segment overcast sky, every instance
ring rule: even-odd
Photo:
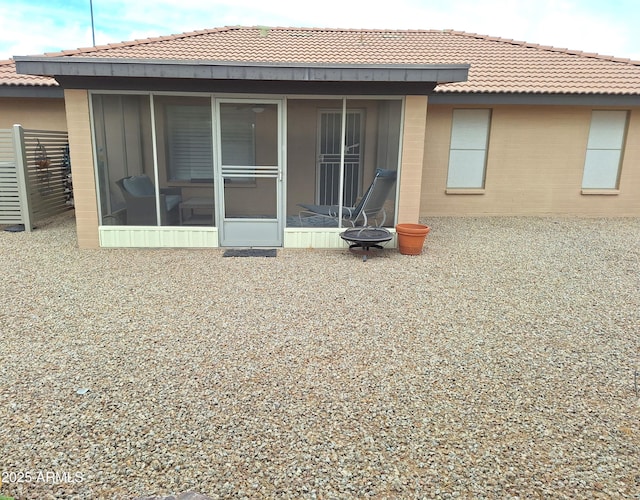
[[[553,46],[640,60],[640,2],[636,0],[450,0],[443,1],[411,0],[364,1],[326,0],[309,2],[282,0],[93,0],[93,9],[96,44],[103,44],[231,25],[352,28],[429,29],[452,29]],[[16,55],[28,55],[91,46],[92,40],[90,0],[0,0],[0,60]]]

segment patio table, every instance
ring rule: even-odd
[[[189,224],[188,225],[196,224],[213,225],[213,219],[214,203],[212,198],[208,197],[194,197],[180,203],[179,206],[179,225]],[[203,209],[210,213],[210,215],[194,215],[194,209]],[[184,218],[184,210],[189,210],[189,214],[188,218]]]

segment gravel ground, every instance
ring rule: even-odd
[[[279,250],[277,258],[222,258],[222,250],[77,249],[73,216],[67,213],[31,234],[0,232],[1,293],[0,408],[0,493],[18,498],[136,498],[195,492],[214,498],[453,498],[640,498],[640,401],[634,385],[634,372],[640,368],[640,219],[559,218],[434,218],[426,221],[432,228],[421,256],[409,257],[390,249],[366,262],[342,250]]]

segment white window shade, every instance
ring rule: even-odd
[[[617,185],[618,173],[618,167],[620,160],[620,150],[588,150],[586,155],[582,186],[585,189],[615,189]]]
[[[627,121],[627,111],[602,111],[598,110],[592,112],[592,116],[585,160],[582,184],[582,189],[613,189],[617,188],[624,139]]]
[[[167,126],[167,140],[170,176],[172,180],[213,180],[213,157],[211,107],[183,105],[168,105],[166,110]]]
[[[479,188],[483,186],[484,180],[485,151],[461,150],[452,150],[450,153],[448,178],[447,182],[447,186],[451,188]]]
[[[447,188],[484,188],[485,171],[491,112],[487,109],[472,109],[470,110],[454,110],[453,115]]]
[[[626,123],[627,111],[593,111],[592,115],[588,146],[589,149],[621,149],[623,141]]]

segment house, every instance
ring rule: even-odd
[[[341,247],[341,222],[304,211],[299,204],[355,206],[380,169],[395,171],[396,182],[376,220],[392,229],[396,222],[415,222],[421,217],[457,215],[556,215],[640,216],[640,62],[455,31],[415,31],[240,27],[223,28],[44,55],[15,58],[18,74],[52,76],[64,90],[74,178],[78,239],[81,247],[168,246],[193,247],[236,246]]]
[[[28,129],[45,130],[66,130],[66,119],[63,90],[53,78],[45,76],[26,75],[16,73],[15,61],[10,60],[0,62],[0,129],[9,129],[15,124],[19,124]]]

